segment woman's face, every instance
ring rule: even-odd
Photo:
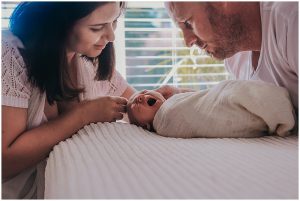
[[[67,50],[70,52],[74,52],[90,57],[96,57],[100,55],[102,51],[108,43],[115,40],[114,30],[115,31],[117,24],[117,20],[120,15],[121,11],[120,4],[118,3],[112,2],[103,5],[97,8],[91,13],[85,17],[77,21],[72,30],[69,36],[67,46]]]
[[[165,99],[161,94],[155,91],[151,90],[144,90],[144,91],[136,93],[130,98],[128,102],[127,109],[128,115],[130,119],[136,121],[140,126],[144,126],[148,124],[153,122],[154,117],[157,111],[163,103]]]

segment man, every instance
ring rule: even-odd
[[[171,17],[183,32],[185,42],[188,47],[195,45],[204,50],[210,55],[215,58],[221,60],[225,59],[225,68],[237,79],[247,79],[260,80],[282,86],[288,89],[294,106],[297,111],[298,107],[298,2],[167,2],[165,5]]]

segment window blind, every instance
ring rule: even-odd
[[[19,2],[7,1],[1,1],[1,28],[3,29],[7,29],[9,24],[9,19],[13,11]]]
[[[138,90],[155,88],[165,84],[181,87],[185,87],[192,88],[197,90],[209,88],[222,80],[229,79],[229,75],[225,70],[223,61],[216,61],[203,53],[186,47],[182,36],[182,32],[176,27],[168,15],[166,10],[162,2],[129,2],[127,8],[124,19],[125,23],[124,28],[125,32],[126,78],[129,83]]]

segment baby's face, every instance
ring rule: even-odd
[[[132,95],[128,102],[127,107],[127,111],[130,122],[143,127],[147,125],[148,124],[152,124],[155,115],[157,111],[163,103],[165,99],[161,94],[155,91],[151,90],[146,90],[139,92]]]

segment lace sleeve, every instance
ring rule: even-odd
[[[128,86],[128,84],[127,82],[117,70],[115,70],[113,75],[109,84],[111,89],[109,91],[108,95],[119,96],[121,96],[125,91]]]
[[[22,58],[18,49],[7,41],[2,40],[2,98],[2,105],[17,107],[26,108],[28,107],[28,101],[30,97],[32,89],[31,85],[28,81],[28,79],[26,71],[25,64]]]

